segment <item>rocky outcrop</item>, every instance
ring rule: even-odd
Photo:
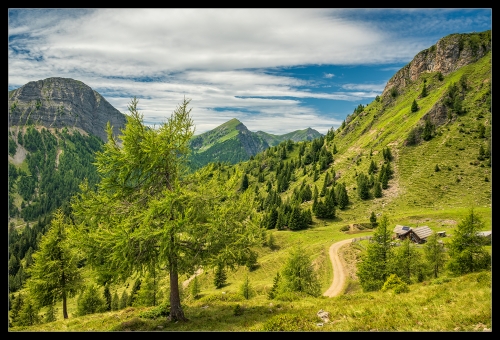
[[[248,156],[249,157],[257,154],[258,153],[263,151],[269,147],[266,141],[265,141],[260,137],[254,133],[248,130],[244,124],[241,123],[235,127],[239,132],[237,136],[240,142]]]
[[[383,99],[389,96],[392,91],[400,92],[411,83],[417,80],[420,75],[425,72],[441,72],[443,76],[455,71],[464,66],[477,61],[491,50],[491,29],[480,33],[460,34],[451,34],[441,39],[434,45],[429,48],[418,53],[411,62],[398,71],[388,82],[382,94]]]
[[[120,129],[124,128],[126,121],[126,116],[115,108],[98,93],[80,81],[69,78],[54,77],[42,80],[30,82],[15,90],[9,91],[9,126],[22,126],[30,124],[39,125],[50,128],[77,127],[106,141],[107,137],[105,129],[108,121],[112,125],[114,135],[121,134]]]

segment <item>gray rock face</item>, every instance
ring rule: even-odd
[[[56,77],[27,83],[20,88],[9,92],[9,126],[23,126],[29,124],[41,125],[47,128],[53,128],[74,127],[79,128],[100,138],[107,142],[107,137],[105,129],[108,121],[113,127],[113,135],[121,135],[120,129],[124,128],[126,121],[126,116],[115,108],[98,93],[80,81],[69,78],[62,78]]]
[[[406,87],[414,81],[418,79],[419,75],[425,72],[441,72],[444,76],[464,66],[477,61],[492,49],[491,40],[491,30],[479,33],[461,34],[452,34],[441,39],[434,45],[429,48],[418,53],[411,62],[398,71],[388,82],[382,94],[382,98],[388,96],[391,90],[395,88],[399,91]]]

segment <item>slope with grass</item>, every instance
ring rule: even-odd
[[[186,323],[168,323],[165,318],[151,319],[141,317],[141,313],[154,311],[158,307],[130,307],[119,311],[69,319],[25,328],[15,327],[11,330],[63,330],[67,331],[86,330],[243,331],[476,331],[492,330],[491,272],[480,272],[454,277],[445,272],[437,279],[427,278],[422,282],[411,284],[409,293],[377,292],[363,293],[355,275],[355,261],[366,247],[365,241],[356,242],[340,249],[349,268],[342,296],[329,298],[325,296],[290,295],[288,300],[270,300],[267,295],[273,285],[273,279],[282,268],[294,246],[301,244],[318,274],[322,292],[327,292],[334,276],[328,250],[335,242],[372,235],[372,230],[368,226],[371,212],[389,217],[390,225],[428,226],[434,231],[446,231],[445,245],[451,240],[457,225],[473,207],[483,221],[485,230],[492,230],[491,113],[491,51],[484,50],[483,56],[473,59],[469,58],[476,35],[464,35],[455,43],[463,43],[466,62],[456,61],[462,67],[416,73],[399,84],[393,96],[390,89],[395,85],[393,78],[383,94],[359,112],[349,116],[333,138],[289,143],[281,143],[255,155],[253,159],[233,165],[225,164],[216,165],[227,177],[248,174],[249,186],[263,206],[258,212],[261,216],[267,213],[265,203],[271,189],[278,194],[284,204],[291,202],[303,184],[321,190],[327,174],[335,176],[335,185],[346,184],[350,202],[343,210],[337,207],[334,219],[313,217],[308,228],[294,231],[284,228],[266,230],[267,235],[273,237],[273,246],[265,245],[256,249],[258,261],[251,269],[243,266],[227,273],[227,282],[221,289],[214,288],[214,270],[205,267],[197,279],[200,289],[199,298],[190,297],[189,284],[183,292],[183,306],[190,321]],[[393,174],[380,198],[361,199],[358,194],[358,178],[361,173],[367,174],[372,160],[378,165],[377,177],[382,167],[390,164]],[[306,154],[311,153],[318,141],[333,154],[333,161],[320,171],[319,161],[305,162]],[[247,300],[238,293],[247,276],[255,293],[254,297]],[[449,105],[450,92],[456,84],[460,90],[459,106]],[[160,272],[162,279],[159,285],[162,296],[168,296],[167,274]],[[291,172],[287,188],[278,191],[278,181],[287,171]],[[432,126],[430,137],[422,138],[426,122]],[[312,199],[297,204],[304,210],[312,208]],[[323,320],[316,314],[321,310],[329,312],[329,321]],[[388,148],[393,159],[387,162],[383,156]],[[419,110],[412,112],[411,107],[415,99]],[[420,96],[425,83],[428,96]],[[127,286],[116,286],[121,292]],[[412,141],[412,133],[418,137]]]

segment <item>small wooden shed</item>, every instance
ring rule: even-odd
[[[428,226],[424,226],[413,228],[408,226],[396,225],[393,231],[398,239],[403,240],[408,237],[414,242],[420,244],[425,243],[427,238],[432,234],[432,230]]]

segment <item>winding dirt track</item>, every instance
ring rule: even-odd
[[[328,290],[323,294],[324,296],[333,297],[341,294],[343,290],[346,279],[347,274],[342,262],[338,254],[338,250],[344,245],[352,242],[352,239],[347,239],[342,241],[337,242],[331,245],[329,249],[329,254],[332,265],[333,271],[333,278],[332,283]]]

